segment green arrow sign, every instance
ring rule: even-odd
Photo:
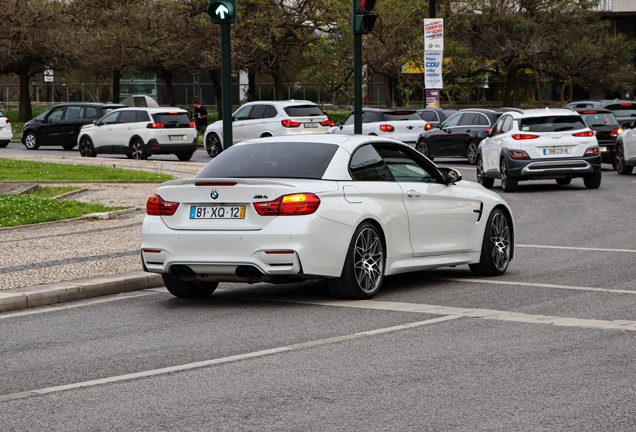
[[[208,10],[208,14],[210,17],[212,23],[222,24],[225,23],[236,23],[236,0],[211,0]]]
[[[222,5],[219,5],[215,12],[215,14],[219,16],[221,20],[225,19],[225,14],[228,14],[229,16],[229,11],[227,7],[225,5],[221,4]]]

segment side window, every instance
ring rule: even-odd
[[[505,117],[500,117],[493,128],[492,135],[494,135],[502,133],[503,126],[504,120],[505,122]]]
[[[388,168],[374,147],[369,144],[358,148],[352,156],[349,168],[353,179],[357,181],[392,181],[394,180]]]
[[[84,118],[87,119],[95,119],[99,118],[99,114],[97,108],[93,107],[86,107],[84,113]]]
[[[50,120],[60,120],[63,116],[65,108],[66,107],[60,107],[55,109],[48,115],[47,119]]]
[[[476,113],[466,113],[461,119],[460,125],[463,126],[468,125],[472,125],[474,120],[477,115]]]
[[[113,124],[117,122],[117,119],[120,113],[118,112],[113,112],[103,117],[104,118],[100,121],[105,124]]]
[[[83,117],[84,108],[80,106],[68,106],[65,113],[64,118],[66,120],[71,120],[82,119]]]
[[[136,122],[149,122],[150,120],[148,113],[145,111],[137,111],[136,114]]]
[[[379,114],[375,112],[372,112],[368,111],[363,113],[362,123],[367,123],[378,122],[382,121]]]
[[[266,118],[272,118],[277,116],[279,114],[278,113],[276,109],[273,105],[267,105],[263,117]]]
[[[117,123],[132,123],[136,122],[136,111],[122,111],[117,121]]]
[[[443,128],[453,127],[458,125],[461,119],[461,118],[464,114],[462,113],[460,114],[456,114],[447,119],[443,124]]]
[[[512,127],[512,122],[513,120],[511,116],[504,116],[504,121],[502,127],[501,133],[505,133],[509,131]]]
[[[438,120],[436,113],[433,111],[427,111],[420,113],[420,117],[425,121],[430,122],[434,122],[435,124]]]
[[[488,119],[485,115],[481,114],[477,114],[472,124],[474,125],[489,126],[490,124],[489,120]]]
[[[249,116],[250,110],[252,109],[253,105],[248,105],[250,106],[244,106],[240,108],[235,112],[233,116],[233,120],[246,120]]]
[[[344,125],[353,125],[354,123],[354,113],[351,113],[347,118],[344,123]]]
[[[378,146],[378,152],[382,157],[395,180],[399,182],[413,182],[436,183],[437,181],[431,168],[425,166],[417,161],[408,154],[402,150],[394,147],[382,147]]]
[[[258,104],[260,105],[254,105],[250,113],[249,118],[250,119],[260,119],[264,117],[265,111],[267,106],[266,105],[262,105]]]

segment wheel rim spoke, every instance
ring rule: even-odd
[[[359,286],[363,291],[369,293],[377,290],[382,280],[383,268],[383,252],[381,242],[376,232],[369,227],[359,233],[354,246],[354,273]]]
[[[491,257],[496,268],[501,271],[505,269],[509,262],[511,243],[511,235],[507,219],[502,213],[497,213],[494,217],[491,224],[490,237]]]

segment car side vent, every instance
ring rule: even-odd
[[[137,107],[148,107],[148,105],[145,97],[143,96],[135,96],[134,99],[134,106]]]

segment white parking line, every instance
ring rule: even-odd
[[[590,251],[609,252],[617,252],[632,253],[636,253],[636,250],[622,249],[613,249],[597,248],[575,247],[554,246],[540,245],[529,245],[517,244],[516,247],[527,248],[538,248],[553,249],[576,250]]]
[[[415,328],[421,326],[459,318],[461,316],[445,316],[441,317],[384,328],[336,337],[318,340],[248,353],[215,359],[191,363],[170,367],[110,377],[88,381],[40,389],[4,395],[0,396],[1,402],[70,390],[148,377],[201,368],[274,354],[292,351],[370,336]]]
[[[487,279],[455,278],[449,277],[430,277],[429,279],[434,280],[460,282],[464,282],[496,285],[519,286],[546,288],[566,289],[571,290],[591,291],[627,294],[636,294],[636,290],[627,290],[607,288],[586,287],[551,284],[546,284],[526,282],[510,281],[506,281]]]

